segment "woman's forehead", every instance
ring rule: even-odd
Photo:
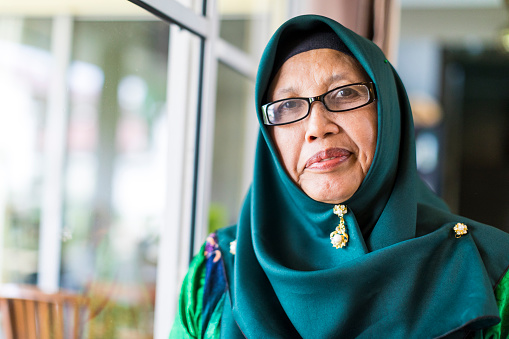
[[[328,89],[332,86],[338,86],[351,83],[364,81],[368,80],[367,76],[360,64],[352,57],[336,50],[328,49],[317,49],[298,54],[292,57],[285,62],[277,73],[269,87],[268,94],[269,101],[282,98],[293,95],[303,95],[306,90],[310,87],[321,87]],[[318,95],[322,93],[309,94],[311,95]]]

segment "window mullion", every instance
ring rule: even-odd
[[[62,210],[63,202],[64,170],[67,118],[68,95],[67,86],[67,72],[70,60],[73,23],[73,18],[69,16],[58,16],[53,19],[52,38],[53,73],[49,90],[47,115],[44,143],[43,195],[42,199],[38,267],[38,287],[48,291],[56,291],[59,287],[59,279],[61,255]]]
[[[207,235],[212,173],[212,169],[215,113],[216,102],[217,76],[217,66],[218,62],[216,50],[219,37],[219,15],[217,11],[217,5],[216,1],[208,1],[207,6],[207,14],[210,21],[210,33],[208,38],[204,42],[203,58],[202,89],[202,96],[200,129],[196,131],[200,137],[199,140],[199,146],[197,176],[197,183],[195,199],[196,203],[195,216],[195,228],[192,246],[194,254],[199,249]]]
[[[253,58],[253,57],[233,45],[222,39],[217,39],[216,46],[216,53],[217,57],[221,62],[230,67],[241,74],[252,80],[256,79],[256,63]]]
[[[176,24],[181,27],[186,29],[193,33],[205,38],[209,37],[211,33],[211,25],[210,21],[207,17],[201,16],[196,13],[191,9],[174,0],[128,0],[147,10],[167,22]],[[211,3],[215,1],[207,1]]]
[[[168,114],[168,174],[167,198],[164,224],[160,232],[157,275],[154,334],[154,339],[167,338],[176,310],[179,288],[189,263],[189,250],[192,213],[192,200],[195,144],[193,139],[189,137],[192,125],[193,131],[197,115],[196,106],[190,103],[196,95],[190,92],[195,88],[196,61],[193,57],[196,53],[197,44],[193,44],[192,35],[188,31],[182,30],[177,25],[170,25],[170,34],[167,100]]]

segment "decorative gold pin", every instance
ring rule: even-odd
[[[344,220],[343,215],[347,213],[347,207],[344,205],[335,205],[333,209],[333,213],[337,215],[340,219],[340,224],[336,227],[335,231],[331,232],[330,237],[332,245],[337,249],[345,247],[349,239],[347,234]]]
[[[468,233],[468,229],[467,225],[466,225],[462,223],[458,223],[454,226],[453,230],[455,231],[455,236],[456,238],[460,238],[461,236],[466,234]]]

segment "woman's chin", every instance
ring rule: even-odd
[[[344,202],[351,198],[357,189],[358,188],[352,189],[348,189],[348,190],[336,188],[331,187],[326,190],[321,190],[320,187],[322,186],[314,186],[307,189],[304,187],[302,187],[303,191],[311,198],[316,201],[332,204],[339,204]]]
[[[358,189],[365,177],[365,174],[358,162],[352,162],[351,164],[345,163],[337,169],[325,172],[311,170],[307,170],[302,173],[299,178],[298,184],[303,191],[312,199],[321,202],[333,204],[338,204],[343,203],[352,197]]]

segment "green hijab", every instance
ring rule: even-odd
[[[498,311],[493,289],[509,264],[508,235],[498,230],[450,213],[445,204],[429,190],[417,176],[412,115],[404,87],[396,72],[376,45],[352,32],[333,20],[321,16],[307,15],[290,19],[278,29],[269,42],[261,59],[256,84],[256,105],[260,126],[252,185],[243,204],[237,226],[219,231],[218,236],[224,259],[228,285],[228,296],[223,313],[221,337],[276,338],[368,338],[389,336],[393,338],[459,336],[467,331],[491,326],[499,322]],[[376,85],[378,118],[378,136],[376,152],[370,169],[359,189],[345,204],[349,208],[345,218],[349,241],[346,247],[338,249],[332,247],[329,236],[340,220],[333,212],[333,205],[312,200],[292,182],[281,163],[267,129],[263,124],[260,110],[270,79],[279,42],[319,25],[328,25],[343,41]],[[459,222],[466,223],[470,232],[458,239],[454,237],[453,226]],[[237,238],[236,255],[229,253],[229,242]]]

